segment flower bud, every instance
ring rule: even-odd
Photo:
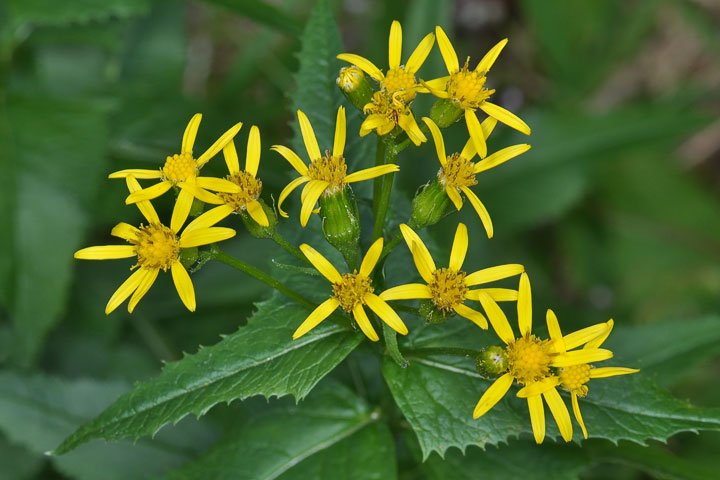
[[[497,346],[491,346],[482,350],[476,359],[476,370],[483,376],[487,378],[493,378],[498,376],[507,371],[508,366],[506,353],[504,348]]]
[[[409,224],[412,228],[419,229],[436,223],[443,218],[447,209],[451,202],[444,188],[437,179],[424,186],[416,195],[412,202],[412,212]]]
[[[436,123],[439,128],[447,128],[459,119],[463,112],[463,109],[459,108],[449,99],[439,99],[432,105],[429,117]]]
[[[261,198],[257,200],[262,207],[268,220],[268,226],[262,226],[255,221],[246,210],[239,211],[239,214],[246,228],[251,235],[256,238],[272,238],[277,224],[277,215],[273,209],[265,203]]]
[[[437,309],[435,305],[432,301],[433,300],[425,299],[420,301],[419,308],[419,312],[421,316],[425,318],[428,323],[435,324],[440,324],[444,323],[447,319],[446,314]]]
[[[373,90],[363,71],[354,66],[349,66],[341,69],[337,78],[336,83],[346,97],[358,110],[362,111],[364,106],[370,102],[373,94]]]
[[[351,269],[358,268],[357,262],[359,253],[360,224],[356,201],[352,190],[349,186],[345,186],[339,191],[326,195],[321,195],[319,202],[322,221],[322,230],[326,240],[342,254]]]

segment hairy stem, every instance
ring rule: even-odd
[[[289,253],[299,259],[306,264],[311,265],[307,258],[303,255],[301,251],[293,246],[286,240],[275,230],[272,235],[271,239]]]
[[[377,203],[377,208],[375,214],[375,220],[373,234],[373,242],[382,236],[386,216],[395,173],[390,173],[382,176],[383,180],[382,186]],[[384,137],[384,164],[392,164],[396,163],[398,151],[395,146],[391,137]]]

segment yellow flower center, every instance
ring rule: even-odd
[[[324,156],[318,159],[313,159],[308,169],[307,176],[315,180],[327,181],[330,185],[325,189],[325,194],[332,194],[342,189],[347,172],[347,166],[343,156],[332,156],[330,152],[326,151]]]
[[[138,262],[137,266],[148,268],[162,268],[165,272],[174,263],[178,260],[180,249],[179,242],[174,232],[169,228],[161,224],[153,224],[146,226],[140,226],[136,240],[130,242],[135,245]]]
[[[469,160],[462,157],[457,153],[447,157],[445,164],[438,173],[438,179],[443,186],[448,186],[456,188],[469,187],[477,184],[474,171],[474,164]]]
[[[433,301],[437,309],[444,313],[459,305],[464,301],[467,290],[464,281],[466,273],[462,271],[458,271],[447,268],[444,268],[433,271],[432,278],[428,285],[431,291]]]
[[[590,379],[590,373],[591,367],[587,364],[578,364],[560,369],[559,377],[562,386],[566,389],[582,397],[586,396],[588,392],[588,388],[586,384]]]
[[[396,92],[402,92],[402,100],[405,102],[409,102],[415,98],[416,94],[414,88],[417,84],[414,74],[406,71],[404,67],[395,67],[397,68],[390,69],[384,79],[381,83],[380,87],[385,90],[391,95]]]
[[[189,152],[184,154],[176,154],[172,156],[168,156],[162,170],[164,179],[168,180],[174,183],[181,182],[193,177],[197,176],[198,170],[196,161]]]
[[[519,338],[507,346],[508,371],[521,384],[525,384],[538,381],[550,375],[551,352],[550,347],[551,342],[538,339],[534,334]]]
[[[409,113],[408,109],[402,100],[402,96],[398,93],[392,95],[382,90],[374,93],[371,102],[364,106],[364,114],[379,114],[385,116],[393,125],[398,126],[398,117]]]
[[[469,57],[468,57],[462,69],[452,75],[448,83],[447,90],[449,97],[459,104],[460,108],[477,108],[488,98],[496,91],[484,88],[486,80],[485,72],[473,71],[469,71],[468,67]]]
[[[364,298],[366,294],[373,293],[374,289],[372,288],[370,279],[366,276],[355,273],[351,274],[343,274],[340,282],[333,284],[333,296],[339,300],[342,309],[347,312],[351,312],[356,305],[365,303]]]
[[[247,204],[252,201],[257,200],[261,192],[262,186],[262,182],[251,174],[245,171],[228,176],[227,180],[239,186],[242,191],[235,193],[218,192],[217,194],[223,201],[227,205],[231,207],[236,211],[240,211],[245,209]]]

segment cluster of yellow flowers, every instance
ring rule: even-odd
[[[276,211],[261,200],[262,182],[257,176],[262,151],[258,127],[250,127],[244,171],[240,169],[234,138],[243,125],[238,122],[196,159],[192,152],[202,115],[196,114],[185,129],[179,154],[170,155],[158,170],[130,169],[112,173],[109,178],[125,178],[130,193],[125,202],[137,206],[149,224],[135,227],[123,222],[113,228],[111,234],[127,241],[130,245],[89,247],[76,252],[75,258],[93,260],[137,257],[136,270],[112,295],[105,310],[109,314],[129,297],[128,312],[132,311],[162,271],[170,269],[178,294],[188,310],[196,310],[195,291],[185,266],[197,257],[184,258],[185,251],[234,237],[235,229],[214,226],[232,213],[239,214],[252,234],[277,240],[278,215],[288,217],[281,204],[302,184],[300,222],[304,228],[313,213],[321,215],[325,237],[345,255],[349,272],[342,273],[310,245],[302,244],[297,256],[305,258],[332,284],[330,297],[315,308],[292,335],[297,340],[331,315],[339,307],[353,317],[355,323],[370,341],[380,341],[365,306],[396,332],[406,336],[409,328],[388,302],[418,298],[432,308],[431,316],[460,315],[484,330],[491,326],[505,346],[485,348],[477,358],[477,369],[488,378],[497,377],[478,402],[473,414],[476,419],[486,413],[505,395],[515,380],[521,387],[516,396],[527,399],[535,439],[539,444],[545,437],[544,398],[566,442],[572,439],[572,425],[568,410],[556,387],[570,391],[573,411],[585,438],[587,434],[578,405],[578,398],[587,395],[589,379],[632,373],[638,370],[617,367],[595,368],[591,364],[612,358],[612,351],[600,348],[614,326],[612,320],[563,336],[553,311],[547,310],[548,340],[533,335],[530,280],[522,264],[501,265],[468,272],[462,269],[469,243],[466,225],[458,223],[447,267],[438,268],[416,230],[437,222],[451,202],[460,211],[464,194],[480,218],[489,238],[493,237],[493,225],[485,207],[470,188],[477,183],[475,176],[531,149],[525,144],[511,146],[488,155],[486,141],[499,121],[529,136],[530,128],[516,115],[488,101],[495,91],[485,88],[486,76],[508,40],[501,41],[490,50],[471,72],[468,58],[462,68],[447,36],[439,26],[424,38],[403,66],[401,62],[402,32],[399,22],[393,22],[390,32],[388,69],[385,73],[368,60],[352,53],[337,56],[353,65],[342,69],[336,82],[352,104],[366,114],[359,133],[362,137],[373,131],[397,153],[403,143],[394,141],[404,134],[416,146],[427,140],[425,132],[432,134],[440,166],[437,177],[415,196],[412,218],[400,227],[395,239],[385,242],[381,228],[360,262],[357,257],[360,248],[357,209],[349,184],[374,178],[382,188],[393,180],[380,178],[400,171],[394,157],[386,157],[384,163],[349,174],[344,154],[346,139],[346,116],[344,107],[338,107],[332,150],[322,153],[309,118],[299,109],[297,115],[309,163],[288,147],[276,144],[270,148],[286,159],[299,175],[280,192]],[[404,238],[422,282],[384,288],[383,259]],[[436,38],[449,75],[426,82],[415,77],[432,49]],[[459,153],[447,154],[441,131],[463,117],[468,127],[468,140]],[[162,224],[150,201],[173,189],[178,192],[169,226]],[[412,113],[412,103],[418,94],[431,94],[439,98],[421,127]],[[200,176],[201,168],[222,150],[229,174],[224,178]],[[517,302],[519,334],[517,338],[498,302]],[[489,287],[489,283],[519,276],[518,289]],[[215,205],[184,227],[195,205]],[[142,189],[138,180],[157,180],[156,184]],[[384,211],[375,204],[374,212],[384,223]],[[489,116],[481,123],[476,116],[478,110]],[[378,83],[373,88],[365,74]],[[472,301],[480,305],[482,312],[472,307]]]

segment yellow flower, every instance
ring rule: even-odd
[[[116,291],[107,303],[105,313],[109,314],[132,295],[128,305],[128,312],[132,313],[136,305],[152,286],[160,270],[166,271],[170,269],[175,286],[183,303],[190,311],[194,311],[196,307],[194,288],[188,273],[180,261],[181,249],[205,245],[233,237],[236,232],[230,228],[212,227],[215,223],[205,213],[190,223],[178,238],[177,232],[182,228],[185,218],[179,221],[180,217],[173,214],[170,227],[163,225],[149,200],[141,200],[135,203],[149,224],[145,226],[135,227],[126,223],[120,223],[112,229],[111,235],[125,240],[131,244],[88,247],[77,251],[74,256],[78,259],[93,260],[119,259],[137,257],[137,263],[132,269],[138,268]],[[131,193],[140,191],[141,187],[133,175],[127,175],[126,182]]]
[[[513,128],[527,135],[531,133],[530,127],[516,115],[497,105],[486,101],[495,91],[485,89],[486,75],[507,42],[507,39],[502,40],[487,53],[478,64],[474,71],[469,70],[469,56],[461,70],[457,55],[449,39],[441,27],[437,26],[436,33],[441,53],[448,71],[450,75],[422,83],[427,89],[437,97],[450,99],[458,108],[463,109],[469,133],[481,157],[485,157],[487,152],[486,144],[475,111],[478,107],[488,115]]]
[[[249,134],[244,171],[240,170],[236,147],[232,139],[222,150],[229,173],[227,180],[238,186],[240,190],[234,193],[218,192],[216,201],[207,202],[221,205],[210,210],[205,214],[217,223],[232,213],[245,211],[260,225],[264,227],[270,226],[266,213],[258,200],[262,189],[262,182],[256,177],[261,155],[261,146],[259,130],[257,126],[252,126]]]
[[[278,202],[278,212],[284,217],[289,217],[281,208],[282,203],[294,189],[307,182],[301,195],[302,206],[300,219],[302,227],[306,226],[314,207],[321,195],[331,195],[341,191],[347,184],[370,179],[389,173],[398,171],[399,167],[394,164],[382,165],[358,171],[348,175],[346,162],[343,155],[346,137],[346,123],[345,110],[342,106],[338,108],[335,131],[333,151],[325,150],[324,157],[321,153],[312,127],[307,117],[300,109],[297,113],[304,142],[311,163],[307,166],[294,151],[281,145],[275,145],[270,148],[282,155],[301,176],[290,182],[280,194]]]
[[[503,265],[479,270],[469,274],[461,269],[468,249],[468,240],[467,227],[459,222],[454,239],[448,267],[437,269],[428,249],[416,233],[408,225],[400,224],[401,232],[411,252],[417,269],[426,284],[405,284],[388,289],[379,296],[385,300],[420,299],[430,299],[438,310],[444,314],[452,310],[459,315],[470,320],[483,329],[488,329],[487,319],[481,313],[465,305],[465,299],[478,300],[483,293],[499,301],[511,301],[517,298],[515,291],[504,289],[489,289],[469,290],[470,287],[517,275],[524,271],[524,266],[515,264]]]
[[[463,204],[460,192],[464,193],[481,219],[489,238],[493,237],[493,226],[488,211],[480,200],[469,188],[477,184],[475,175],[495,167],[529,150],[531,145],[521,144],[505,148],[476,163],[471,161],[477,152],[473,140],[469,139],[461,152],[447,156],[442,135],[436,124],[429,117],[424,117],[423,120],[429,128],[433,137],[441,167],[438,173],[438,180],[459,212]],[[481,126],[484,139],[489,136],[497,122],[494,118],[488,117]]]
[[[242,127],[242,123],[237,123],[220,137],[215,143],[196,159],[193,156],[193,148],[202,115],[198,113],[192,117],[184,132],[180,153],[172,156],[168,156],[163,167],[157,170],[139,169],[127,169],[110,174],[108,178],[125,178],[131,175],[137,179],[157,179],[161,181],[150,187],[133,192],[126,199],[126,204],[130,204],[159,197],[174,186],[181,187],[173,213],[173,219],[176,223],[183,224],[187,218],[194,198],[207,203],[219,203],[217,197],[205,189],[219,192],[236,193],[241,190],[237,185],[224,179],[198,176],[200,169],[213,157],[228,144]]]
[[[314,310],[293,334],[293,339],[297,339],[315,327],[340,307],[347,313],[352,313],[356,322],[368,339],[378,342],[379,338],[362,306],[367,305],[382,320],[393,329],[404,336],[408,333],[407,328],[395,311],[379,296],[374,293],[374,289],[371,284],[370,275],[377,263],[383,247],[383,241],[381,237],[372,244],[361,263],[359,270],[352,273],[340,274],[330,262],[318,252],[306,244],[299,246],[302,252],[319,272],[332,283],[332,296]]]
[[[523,273],[520,279],[517,303],[518,323],[521,336],[516,338],[503,312],[489,295],[482,293],[478,296],[495,331],[502,341],[506,344],[507,372],[495,380],[482,396],[475,408],[473,416],[476,420],[486,413],[506,394],[513,382],[533,388],[538,384],[545,386],[539,393],[531,391],[526,395],[534,436],[537,443],[542,443],[545,435],[545,422],[543,397],[547,403],[564,440],[572,441],[572,426],[568,410],[555,387],[557,383],[552,373],[552,368],[566,368],[576,365],[604,360],[612,357],[612,352],[594,346],[577,351],[568,351],[561,348],[556,340],[541,340],[531,333],[532,327],[532,311],[530,283],[527,274]],[[607,329],[606,324],[598,324],[573,333],[561,338],[567,348],[575,348],[595,338]],[[548,324],[548,328],[552,332],[552,325]]]
[[[403,129],[414,144],[419,145],[427,140],[417,123],[410,109],[400,98],[400,92],[390,93],[381,90],[373,94],[372,101],[364,106],[363,111],[368,115],[361,125],[360,132],[360,136],[365,136],[374,130],[380,136],[388,134],[397,126]]]
[[[583,433],[584,438],[589,438],[583,421],[578,402],[578,396],[585,397],[588,392],[587,384],[590,379],[637,373],[638,369],[619,367],[611,367],[595,368],[587,362],[559,368],[557,375],[537,384],[522,388],[518,393],[518,397],[541,394],[548,389],[558,385],[571,393],[571,398],[574,415]],[[567,342],[567,337],[563,337],[556,317],[553,311],[548,308],[546,318],[551,339],[555,342],[555,350],[564,352],[579,345],[576,342]],[[600,347],[607,338],[612,330],[614,323],[611,318],[605,325],[605,329],[597,334],[596,337],[585,343],[583,349],[591,349]]]

